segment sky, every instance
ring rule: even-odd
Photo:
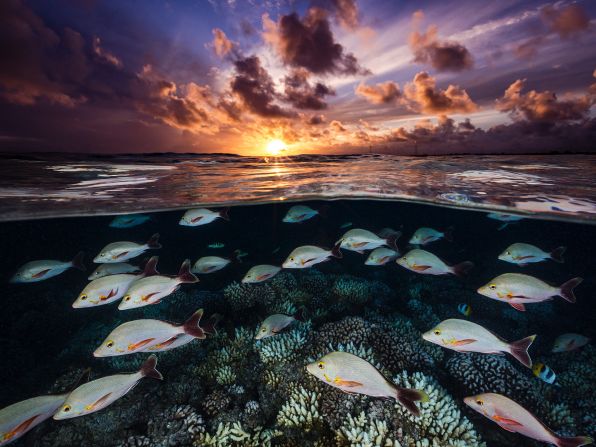
[[[415,1],[383,0],[146,0],[142,1],[58,0],[3,0],[0,5],[0,151],[63,151],[89,153],[174,152],[220,152],[250,155],[380,152],[403,154],[587,151],[596,149],[596,1],[482,1],[473,0]]]

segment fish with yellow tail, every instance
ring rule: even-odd
[[[457,308],[460,313],[465,316],[468,317],[472,314],[472,309],[470,305],[469,304],[461,303],[463,304],[458,304]]]
[[[358,356],[345,352],[336,351],[328,354],[316,361],[307,365],[306,368],[309,373],[325,383],[347,393],[354,393],[366,395],[373,397],[392,398],[396,400],[417,417],[420,413],[415,401],[428,401],[428,396],[421,390],[402,388],[390,382],[371,364]]]
[[[151,355],[143,364],[138,372],[127,374],[118,374],[104,377],[81,385],[69,394],[66,400],[59,410],[54,414],[53,419],[58,420],[68,419],[86,415],[96,412],[108,406],[125,395],[142,379],[146,377],[163,380],[161,373],[156,369],[157,359],[156,355]]]
[[[42,281],[58,275],[71,268],[75,268],[84,271],[86,270],[83,264],[84,252],[80,252],[70,261],[48,260],[40,260],[28,262],[19,268],[17,272],[12,277],[9,282],[12,283],[30,283]]]
[[[553,299],[555,296],[559,296],[571,303],[576,303],[576,298],[573,291],[584,279],[577,277],[570,280],[558,287],[552,286],[541,280],[528,275],[515,273],[507,273],[498,276],[477,290],[478,293],[489,298],[509,304],[517,310],[521,311],[525,311],[525,304],[530,303],[536,303]]]
[[[449,319],[443,321],[432,329],[422,335],[422,338],[427,341],[458,352],[475,352],[487,354],[494,354],[509,353],[525,366],[531,368],[532,366],[532,361],[528,353],[528,349],[535,339],[537,335],[533,335],[517,341],[509,343],[478,324],[466,320],[454,319]]]
[[[442,260],[437,256],[425,250],[419,249],[413,249],[400,258],[396,259],[397,264],[413,272],[422,274],[439,275],[453,274],[457,276],[463,276],[475,265],[471,262],[467,261],[454,265],[449,265]]]
[[[545,261],[549,259],[559,263],[564,263],[563,256],[567,248],[563,246],[554,249],[548,253],[533,245],[524,243],[514,243],[506,248],[498,257],[499,260],[523,266],[532,263],[537,263]]]
[[[283,268],[291,268],[298,269],[311,267],[316,264],[329,260],[331,257],[342,258],[342,254],[340,250],[340,245],[338,244],[330,250],[326,250],[316,246],[302,246],[294,249],[286,259],[282,265]]]
[[[559,386],[555,381],[556,379],[556,374],[551,368],[546,365],[542,363],[537,363],[532,366],[532,371],[535,376],[540,379],[547,383],[552,384]]]
[[[299,309],[294,315],[276,314],[270,316],[265,319],[260,326],[255,337],[258,340],[270,337],[278,334],[295,321],[304,321],[302,309]]]
[[[228,221],[230,220],[229,215],[229,208],[224,208],[220,210],[214,211],[205,208],[193,209],[186,211],[180,220],[178,225],[194,227],[208,224],[214,221],[219,218]]]
[[[535,440],[554,445],[558,447],[577,447],[587,445],[593,443],[593,439],[587,436],[567,437],[557,435],[535,416],[530,412],[514,401],[505,396],[494,393],[485,393],[474,396],[466,397],[464,401],[466,405],[496,423],[502,428],[510,432],[517,433]]]
[[[555,341],[551,352],[556,353],[567,352],[575,350],[580,348],[586,345],[590,342],[590,338],[580,334],[568,333],[567,334],[563,334],[557,337]]]
[[[94,259],[93,263],[120,263],[138,256],[150,249],[159,249],[162,247],[159,243],[159,234],[155,232],[145,244],[141,244],[133,242],[127,241],[114,242],[106,245]]]

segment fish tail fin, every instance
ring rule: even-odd
[[[304,322],[304,307],[300,307],[295,313],[293,316],[294,319],[298,321]]]
[[[458,264],[452,266],[452,272],[457,276],[465,276],[474,266],[474,264],[470,261],[465,261]]]
[[[333,247],[331,251],[332,256],[336,258],[342,258],[343,256],[341,250],[340,251],[341,242],[340,242]]]
[[[523,339],[513,342],[509,344],[510,350],[511,355],[517,359],[521,363],[528,368],[532,368],[532,361],[530,356],[528,352],[530,346],[534,341],[537,335],[533,335]]]
[[[509,226],[509,223],[507,222],[501,225],[497,228],[497,231],[499,231],[503,230]]]
[[[81,251],[72,259],[71,263],[73,267],[78,269],[82,271],[86,271],[86,268],[83,261],[84,261],[84,253],[85,252]]]
[[[159,273],[156,269],[157,264],[159,257],[157,256],[152,256],[147,262],[143,270],[143,276],[148,277],[146,276],[151,276],[158,275]]]
[[[559,295],[566,300],[571,303],[576,303],[576,298],[574,294],[574,288],[578,286],[584,279],[580,277],[576,277],[564,283],[560,287]]]
[[[163,375],[156,369],[157,361],[157,357],[154,355],[150,355],[147,359],[142,365],[140,369],[140,373],[141,373],[143,377],[148,377],[160,380],[163,380]]]
[[[223,319],[222,315],[218,314],[213,314],[204,324],[202,328],[204,332],[208,334],[213,335],[217,334],[217,332],[216,325]]]
[[[230,221],[229,213],[230,207],[225,207],[219,213],[221,218],[227,221]]]
[[[201,328],[199,324],[204,312],[203,309],[200,309],[195,312],[183,323],[182,328],[186,334],[196,338],[203,339],[205,338],[205,334],[203,329]]]
[[[159,233],[154,233],[151,237],[147,242],[146,244],[148,248],[153,249],[158,249],[162,248],[161,244],[159,242],[159,237],[160,237]]]
[[[550,252],[550,258],[554,261],[559,263],[563,263],[564,261],[563,256],[566,250],[566,246],[561,246],[556,248]]]
[[[399,252],[399,250],[397,246],[397,241],[402,234],[402,232],[400,231],[396,231],[395,233],[390,235],[386,240],[388,246]]]
[[[556,437],[556,441],[555,445],[558,447],[577,447],[586,445],[594,443],[594,439],[590,437],[586,436],[578,436],[576,437]]]
[[[448,226],[443,232],[445,240],[446,240],[449,242],[453,242],[453,235],[454,227],[452,226]]]
[[[190,259],[186,259],[181,266],[178,275],[178,280],[182,283],[195,283],[200,281],[195,275],[191,273],[190,268],[191,263]]]
[[[415,402],[418,401],[424,402],[428,401],[428,397],[426,393],[420,390],[414,389],[403,388],[397,387],[397,392],[396,399],[413,414],[416,416],[420,416],[420,411],[418,407]]]

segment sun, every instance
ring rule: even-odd
[[[278,139],[274,139],[270,141],[269,141],[266,147],[266,151],[272,156],[276,156],[280,155],[281,152],[286,150],[287,146],[282,140]]]

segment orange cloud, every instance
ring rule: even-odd
[[[218,28],[212,30],[214,38],[211,44],[216,55],[223,58],[234,51],[237,45],[226,36],[225,32]]]
[[[405,104],[411,109],[418,112],[431,115],[436,114],[469,113],[476,111],[477,107],[465,90],[455,85],[449,85],[446,90],[437,89],[436,84],[436,80],[426,72],[421,72],[415,75],[413,82],[406,84],[404,91]]]
[[[372,85],[367,85],[362,82],[358,85],[355,91],[356,94],[364,98],[368,101],[374,104],[387,104],[394,103],[400,99],[402,95],[398,84],[392,81],[388,81]]]
[[[473,64],[472,56],[465,46],[453,41],[440,41],[438,38],[438,31],[436,25],[432,25],[427,28],[426,33],[421,33],[417,31],[412,32],[409,37],[409,44],[414,54],[414,62],[430,65],[438,71],[460,71],[471,68]],[[416,25],[422,19],[423,15],[419,11],[414,13],[413,20]]]

